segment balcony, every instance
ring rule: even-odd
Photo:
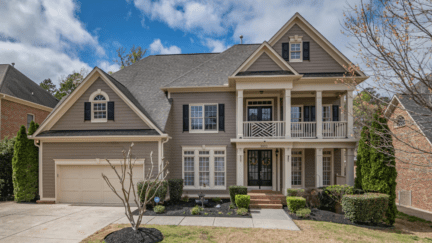
[[[243,123],[244,127],[244,137],[247,138],[285,138],[285,130],[284,132],[285,122],[283,121],[249,121]]]

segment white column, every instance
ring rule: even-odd
[[[339,118],[340,116],[340,121],[345,121],[346,108],[345,107],[345,94],[343,95],[341,95],[340,100],[340,113]]]
[[[244,149],[242,148],[238,148],[237,151],[237,172],[236,185],[239,186],[243,186],[244,184],[244,162],[243,158],[244,154],[243,155]]]
[[[348,91],[347,94],[347,114],[348,132],[348,138],[352,138],[354,137],[353,122],[353,91]]]
[[[346,181],[348,185],[353,186],[354,186],[354,149],[352,148],[348,149],[347,150],[347,159],[346,176]]]
[[[341,176],[345,176],[345,169],[346,153],[346,149],[341,149]]]
[[[323,120],[322,115],[322,91],[316,91],[316,112],[317,130],[316,128],[317,134],[317,138],[319,139],[323,138],[322,133],[322,129],[323,125],[322,124]]]
[[[281,157],[282,153],[281,149],[277,149],[279,150],[279,152],[277,156],[276,162],[277,164],[276,166],[277,170],[276,168],[277,174],[277,178],[276,182],[277,180],[276,190],[279,191],[282,189],[280,188],[281,182],[281,178],[280,174],[281,176],[280,170],[281,172]]]
[[[285,148],[284,155],[284,181],[285,179],[283,190],[283,194],[286,195],[287,195],[287,189],[290,188],[291,188],[291,184],[292,178],[291,179],[292,171],[291,173],[292,165],[291,152],[291,148]]]
[[[284,104],[284,108],[285,112],[284,112],[285,130],[285,138],[287,138],[287,139],[291,137],[291,90],[287,89],[285,91]]]
[[[316,187],[320,187],[323,186],[323,149],[321,148],[316,148]]]
[[[237,93],[237,132],[238,132],[237,136],[238,140],[239,138],[243,138],[243,90],[238,90]]]
[[[272,190],[275,191],[276,191],[277,187],[276,189],[277,184],[276,169],[277,168],[276,165],[277,165],[276,158],[275,149],[273,149],[272,152],[272,161],[273,159],[272,164]]]

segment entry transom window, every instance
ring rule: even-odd
[[[217,104],[204,104],[202,105],[190,105],[190,123],[191,131],[212,131],[217,132],[218,116],[218,108]]]
[[[185,188],[194,189],[200,189],[204,188],[213,189],[226,189],[226,146],[209,146],[195,147],[185,146],[183,149],[183,175]]]
[[[304,163],[303,159],[303,155],[304,155],[302,150],[293,150],[292,153],[292,157],[291,180],[292,180],[291,183],[293,187],[301,187],[303,184],[303,163]]]
[[[107,94],[99,89],[90,96],[91,108],[91,113],[92,113],[91,117],[91,121],[94,122],[106,122],[107,120],[107,112],[108,114],[107,107],[107,103],[109,100],[109,98]]]
[[[332,151],[330,150],[324,150],[323,153],[323,186],[328,186],[332,184]]]

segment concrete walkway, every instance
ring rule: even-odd
[[[251,209],[252,218],[239,218],[217,217],[194,217],[190,216],[186,217],[180,216],[143,216],[142,224],[153,225],[169,225],[192,226],[204,226],[227,227],[250,228],[278,229],[289,230],[300,230],[288,215],[281,209]],[[129,223],[126,217],[125,217],[113,223],[118,224],[125,224]]]

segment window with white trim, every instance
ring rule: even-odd
[[[323,117],[323,121],[326,122],[332,121],[332,117],[331,114],[332,116],[331,110],[332,106],[330,105],[323,105],[322,108],[323,108],[322,113]]]
[[[302,56],[302,49],[303,47],[302,36],[294,35],[296,36],[290,36],[289,56],[289,61],[292,62],[301,62],[303,61]]]
[[[332,161],[333,159],[331,150],[324,150],[323,153],[323,186],[328,186],[332,184]]]
[[[295,43],[291,44],[291,49],[290,47],[291,54],[290,58],[292,59],[290,60],[301,60],[301,43]]]
[[[303,162],[304,164],[303,157],[303,151],[301,150],[293,150],[292,153],[292,159],[291,178],[291,183],[293,187],[298,186],[296,187],[301,187],[303,183]]]
[[[291,122],[302,122],[302,107],[300,106],[292,106],[291,109]]]
[[[91,102],[91,121],[94,122],[107,122],[108,110],[107,111],[108,106],[107,104],[109,100],[109,98],[107,94],[99,89],[93,93],[90,97],[89,102]]]
[[[183,149],[183,176],[185,188],[194,189],[206,188],[211,189],[226,189],[226,146],[207,146],[195,147],[185,146]]]
[[[190,104],[190,123],[191,131],[198,131],[213,132],[211,131],[218,132],[217,126],[218,122],[218,104]]]

